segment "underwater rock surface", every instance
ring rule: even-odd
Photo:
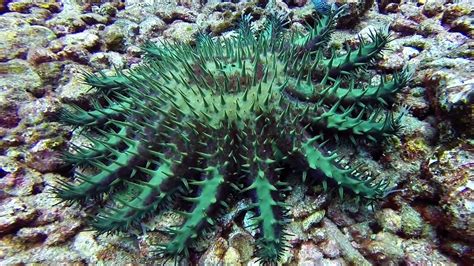
[[[232,33],[242,13],[252,14],[256,20],[253,26],[261,28],[268,13],[265,1],[249,1],[238,3],[211,1],[207,4],[200,4],[195,1],[172,1],[165,5],[152,5],[150,1],[80,5],[71,0],[56,4],[33,4],[29,1],[11,1],[0,5],[0,22],[7,29],[0,48],[0,242],[0,262],[4,264],[25,263],[160,263],[150,252],[151,243],[165,239],[159,232],[151,232],[144,236],[139,232],[109,236],[87,231],[85,213],[76,206],[69,207],[53,198],[51,192],[57,180],[69,175],[64,163],[57,160],[57,155],[71,143],[79,145],[88,141],[58,122],[58,113],[64,103],[74,103],[86,107],[93,92],[80,81],[81,70],[94,72],[100,69],[113,70],[113,64],[128,69],[141,61],[141,51],[135,48],[146,41],[179,40],[194,43],[191,32],[203,30],[225,36]],[[388,138],[377,152],[363,147],[342,149],[340,153],[352,158],[359,157],[373,169],[390,178],[400,191],[377,203],[374,211],[325,195],[320,187],[293,187],[293,193],[285,201],[293,206],[289,227],[291,248],[282,258],[282,262],[295,265],[304,263],[369,264],[377,263],[440,264],[473,263],[472,242],[472,165],[472,92],[473,47],[472,42],[472,5],[467,0],[460,3],[437,0],[403,4],[389,3],[384,7],[386,14],[380,14],[377,2],[349,28],[335,32],[329,44],[341,52],[346,44],[354,48],[358,43],[357,34],[392,23],[391,29],[397,39],[391,42],[380,63],[380,73],[390,73],[409,63],[415,67],[415,77],[397,97],[396,103],[413,106],[409,114],[400,121],[404,126],[396,137]],[[249,221],[243,210],[250,202],[242,201],[230,210],[229,214],[222,217],[210,236],[196,245],[197,254],[190,258],[191,263],[246,265],[256,261],[253,242],[256,232],[241,227]],[[314,10],[311,1],[276,1],[276,8],[288,14],[292,22],[287,26],[293,30],[301,30],[305,22],[313,23]],[[147,225],[157,229],[180,224],[179,216],[165,211]]]

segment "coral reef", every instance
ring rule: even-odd
[[[358,47],[339,53],[325,49],[341,9],[337,9],[324,16],[306,34],[287,32],[284,28],[284,17],[274,14],[268,18],[263,31],[257,35],[251,28],[251,16],[243,16],[237,36],[223,39],[213,39],[204,34],[199,36],[196,46],[179,43],[148,44],[144,46],[145,63],[131,70],[117,71],[115,76],[85,74],[85,81],[97,90],[91,111],[74,105],[62,114],[62,121],[79,127],[92,145],[76,146],[65,158],[77,168],[74,182],[62,182],[55,189],[57,196],[65,201],[86,204],[92,201],[104,204],[90,223],[98,232],[123,231],[138,225],[146,218],[165,208],[171,208],[185,218],[183,224],[165,230],[171,240],[156,245],[156,252],[167,257],[189,256],[189,248],[237,198],[248,197],[253,201],[246,209],[254,213],[249,226],[258,229],[256,254],[262,262],[277,262],[288,244],[285,228],[288,223],[287,206],[283,201],[286,192],[300,179],[307,184],[321,184],[323,188],[334,187],[342,200],[346,191],[354,195],[355,202],[371,203],[389,193],[389,181],[378,177],[360,165],[354,166],[336,154],[338,145],[352,143],[356,145],[365,139],[375,143],[396,132],[404,112],[395,116],[390,109],[395,93],[405,86],[411,75],[408,69],[389,77],[382,76],[376,85],[365,81],[366,71],[378,58],[391,38],[384,30],[369,32],[369,41],[361,39]],[[88,174],[80,169],[89,169]]]
[[[306,32],[305,25],[313,25],[317,11],[310,0],[193,1],[189,0],[148,1],[138,0],[116,1],[90,1],[84,5],[75,0],[52,1],[10,0],[0,2],[1,37],[0,52],[0,265],[45,264],[172,264],[150,252],[156,243],[167,243],[170,239],[160,230],[180,226],[186,219],[172,210],[188,211],[192,206],[180,200],[169,210],[158,211],[143,220],[142,228],[131,227],[126,233],[102,234],[91,230],[86,222],[103,201],[90,200],[83,209],[60,202],[50,194],[59,180],[72,181],[71,167],[64,164],[60,154],[70,145],[92,145],[81,132],[56,120],[65,103],[73,103],[91,111],[89,103],[98,95],[81,77],[82,72],[96,73],[101,70],[112,76],[115,69],[132,69],[144,60],[140,46],[147,41],[156,43],[174,41],[195,44],[195,32],[207,32],[218,38],[234,38],[242,14],[252,14],[252,28],[260,33],[270,12],[276,9],[288,16],[288,32]],[[394,111],[401,104],[412,107],[401,119],[398,133],[374,144],[336,145],[334,140],[328,141],[322,151],[334,151],[352,165],[362,162],[373,172],[389,179],[398,191],[376,201],[373,209],[368,205],[355,205],[350,192],[340,201],[335,184],[327,184],[337,193],[325,193],[321,182],[299,182],[299,176],[284,172],[281,177],[291,182],[291,193],[286,192],[281,201],[290,206],[285,227],[288,246],[279,261],[285,265],[368,265],[373,264],[472,265],[474,261],[472,236],[473,196],[473,156],[472,81],[473,65],[472,20],[473,1],[427,0],[414,1],[380,0],[370,7],[372,1],[328,0],[328,4],[348,4],[349,10],[339,17],[324,54],[341,54],[360,45],[358,35],[367,40],[370,32],[390,24],[390,34],[394,37],[367,76],[357,80],[369,80],[375,84],[379,74],[389,74],[400,71],[408,64],[416,70],[412,81],[394,95]],[[192,251],[186,263],[193,265],[256,265],[255,241],[260,230],[251,226],[255,212],[246,210],[252,203],[252,195],[233,192],[224,214],[215,219],[215,225],[190,245]],[[85,168],[83,173],[91,176],[93,168]],[[112,199],[106,192],[104,199]]]

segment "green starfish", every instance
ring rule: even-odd
[[[342,166],[340,156],[323,148],[326,143],[337,143],[336,138],[343,137],[356,142],[356,138],[367,138],[374,141],[395,133],[399,122],[388,109],[395,93],[406,84],[410,76],[407,70],[390,78],[383,77],[378,85],[363,85],[360,74],[378,57],[391,38],[384,32],[371,33],[369,43],[361,40],[360,47],[343,54],[327,51],[326,45],[334,28],[337,11],[322,17],[307,34],[289,33],[283,28],[283,18],[276,16],[270,17],[263,32],[257,35],[250,29],[250,17],[244,17],[236,37],[213,39],[201,34],[195,47],[179,43],[148,44],[144,47],[145,61],[141,66],[125,72],[117,71],[117,76],[87,75],[85,81],[98,90],[93,110],[88,110],[75,106],[73,112],[64,112],[63,121],[84,128],[82,135],[90,140],[91,146],[77,147],[65,158],[75,166],[94,169],[94,174],[75,173],[75,182],[62,182],[56,189],[57,196],[66,201],[105,202],[106,206],[90,222],[98,232],[124,230],[167,207],[172,208],[185,217],[182,225],[167,230],[171,241],[156,246],[159,253],[169,257],[187,256],[190,245],[207,229],[213,226],[220,214],[229,210],[229,204],[242,197],[249,197],[252,202],[248,208],[253,211],[252,225],[257,229],[257,255],[262,262],[278,262],[287,244],[285,226],[288,222],[287,207],[283,201],[285,192],[296,178],[305,182],[319,182],[326,189],[329,184],[336,187],[340,196],[349,191],[356,199],[370,202],[385,197],[388,182],[376,178],[359,167]]]

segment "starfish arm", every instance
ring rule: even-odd
[[[335,105],[330,110],[319,116],[312,117],[312,124],[316,126],[322,126],[327,130],[335,130],[339,132],[348,132],[354,135],[364,136],[370,139],[389,135],[395,133],[399,126],[399,122],[403,114],[394,119],[393,112],[388,111],[380,118],[380,110],[376,110],[370,114],[367,119],[361,118],[368,112],[364,109],[358,112],[356,117],[352,117],[351,115],[354,105],[352,107],[348,108],[342,113],[336,112],[337,105]]]
[[[342,79],[338,79],[331,85],[327,85],[325,89],[319,90],[311,83],[303,82],[297,83],[293,81],[289,82],[285,89],[288,93],[302,101],[331,105],[340,102],[344,105],[348,105],[361,102],[365,104],[380,103],[385,105],[388,102],[393,102],[395,93],[405,86],[411,78],[411,73],[407,68],[401,72],[394,74],[392,80],[388,81],[382,76],[378,85],[372,85],[364,87],[356,86],[353,79],[348,86],[341,86]],[[320,86],[324,86],[327,84],[320,84]]]
[[[94,74],[84,73],[84,81],[89,85],[100,90],[100,91],[107,92],[112,89],[122,87],[125,85],[130,84],[130,80],[119,70],[115,69],[117,74],[114,76],[109,76],[105,75],[102,71],[99,71],[98,74]]]
[[[94,110],[90,111],[86,111],[78,106],[71,105],[75,111],[63,110],[59,117],[63,122],[78,126],[92,126],[99,125],[104,123],[108,120],[112,118],[117,117],[124,113],[131,108],[131,104],[127,103],[115,103],[105,108],[98,108]]]
[[[103,158],[104,157],[111,154],[111,151],[118,148],[118,146],[122,143],[124,139],[130,141],[127,136],[127,128],[119,125],[118,128],[118,132],[114,130],[108,132],[100,130],[102,137],[94,137],[87,135],[84,137],[88,138],[92,145],[93,146],[87,147],[83,147],[73,146],[74,152],[65,153],[65,161],[74,164],[82,166],[88,164],[89,160],[95,159],[99,157]]]
[[[154,211],[159,207],[168,203],[168,199],[180,189],[180,178],[175,176],[172,169],[180,167],[182,165],[173,165],[170,161],[166,161],[155,170],[139,167],[139,171],[149,176],[149,181],[139,181],[135,182],[127,181],[129,189],[139,190],[136,196],[128,199],[117,197],[116,200],[122,207],[107,208],[101,211],[90,224],[99,232],[106,232],[118,230],[123,231],[127,229],[134,223],[140,222],[146,215]]]
[[[390,42],[390,35],[381,30],[374,32],[370,32],[370,36],[371,42],[367,43],[361,39],[361,45],[355,50],[350,50],[347,54],[339,55],[332,54],[331,58],[323,60],[321,65],[331,77],[337,77],[341,75],[347,75],[362,67],[365,67],[372,63],[380,54],[385,48],[388,42]]]
[[[138,141],[132,141],[124,151],[120,152],[111,148],[111,152],[117,153],[116,157],[110,164],[106,164],[96,159],[89,160],[89,163],[101,171],[93,176],[87,176],[80,174],[76,174],[76,177],[82,181],[81,183],[76,185],[65,182],[60,183],[60,186],[55,188],[57,196],[66,201],[84,200],[88,198],[94,197],[102,193],[110,190],[112,185],[122,177],[127,175],[124,173],[131,173],[133,166],[137,160],[142,160],[138,152],[143,148],[141,143]]]
[[[276,181],[271,181],[271,176],[275,176],[267,165],[256,171],[253,183],[242,191],[252,191],[254,202],[251,206],[257,213],[252,219],[252,226],[259,228],[259,233],[257,241],[257,255],[260,261],[265,263],[278,261],[281,257],[283,252],[286,247],[286,235],[283,226],[287,223],[286,216],[285,204],[279,200],[280,196],[277,187]]]
[[[316,25],[312,27],[308,27],[308,33],[302,36],[295,36],[292,41],[293,44],[300,49],[306,52],[316,51],[316,50],[320,49],[326,45],[330,38],[330,36],[334,30],[336,21],[335,18],[339,11],[337,11],[330,14],[322,16],[321,20],[318,20]]]
[[[310,169],[321,171],[325,176],[327,180],[331,181],[339,186],[339,193],[342,198],[342,196],[344,189],[351,191],[357,196],[369,200],[374,200],[379,198],[383,198],[386,192],[387,183],[383,182],[375,183],[372,179],[357,171],[357,169],[349,168],[345,169],[338,166],[336,162],[337,156],[336,154],[325,156],[318,148],[313,146],[316,137],[305,142],[302,146],[302,152],[305,157]]]
[[[209,167],[205,169],[207,178],[201,181],[192,182],[190,183],[200,187],[200,195],[195,198],[183,198],[184,200],[194,202],[194,206],[190,212],[179,212],[187,218],[180,228],[169,230],[172,238],[170,242],[158,246],[158,252],[165,256],[176,257],[183,255],[188,257],[188,250],[189,242],[196,239],[199,235],[203,228],[214,223],[208,214],[213,212],[217,209],[222,207],[222,204],[218,198],[219,192],[226,184],[224,177],[220,172],[220,167]]]

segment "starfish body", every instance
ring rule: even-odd
[[[85,80],[99,91],[92,111],[75,106],[74,111],[64,112],[63,119],[66,123],[82,127],[92,146],[78,147],[65,158],[75,166],[92,168],[95,172],[89,175],[76,173],[76,182],[62,182],[56,189],[57,196],[66,201],[107,201],[106,205],[90,223],[98,232],[123,231],[167,206],[184,216],[184,223],[180,226],[167,229],[171,241],[156,246],[160,254],[173,257],[188,255],[189,246],[207,229],[213,226],[220,214],[227,211],[236,198],[249,197],[252,202],[248,208],[254,213],[252,224],[257,230],[257,256],[264,262],[277,262],[287,244],[284,227],[288,222],[287,207],[283,201],[285,192],[294,178],[320,182],[325,189],[329,184],[336,187],[341,197],[348,191],[358,200],[373,201],[386,195],[388,182],[379,181],[359,167],[342,166],[339,155],[327,151],[323,145],[334,140],[333,136],[342,136],[349,139],[364,138],[376,140],[396,132],[399,120],[386,110],[397,91],[406,84],[409,74],[395,74],[391,80],[383,77],[379,85],[364,85],[355,78],[381,53],[390,38],[382,32],[372,33],[370,42],[362,41],[358,48],[340,56],[326,50],[326,44],[334,28],[336,12],[326,15],[306,34],[287,34],[279,17],[270,17],[263,33],[256,34],[250,29],[250,17],[244,17],[236,37],[215,40],[201,35],[196,46],[166,43],[161,46],[150,44],[145,46],[145,62],[137,68],[125,72],[117,71],[117,76],[87,75]]]

